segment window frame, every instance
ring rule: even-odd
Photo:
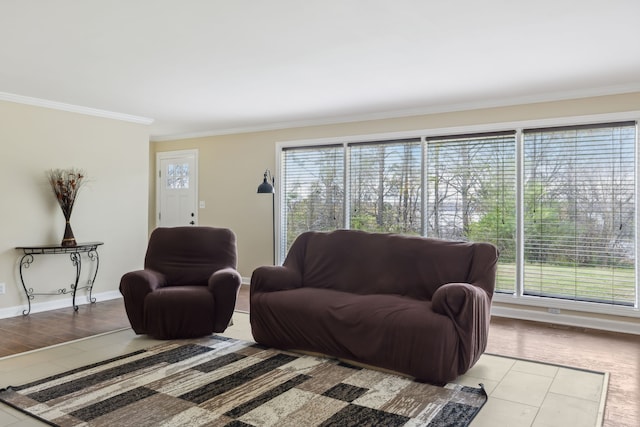
[[[280,161],[283,148],[335,144],[342,144],[348,154],[348,145],[366,141],[377,142],[404,139],[420,138],[423,143],[428,138],[456,135],[484,133],[509,132],[516,131],[516,145],[515,149],[516,163],[516,276],[513,294],[496,293],[493,298],[494,302],[523,307],[533,307],[545,310],[549,313],[556,314],[563,310],[570,312],[584,312],[605,315],[640,318],[640,273],[639,269],[640,249],[639,211],[640,207],[640,110],[624,112],[513,121],[471,125],[369,134],[285,141],[276,142],[276,175],[280,175],[282,171]],[[636,121],[635,156],[636,173],[635,182],[636,201],[634,222],[635,238],[635,304],[631,306],[622,306],[592,302],[557,299],[524,294],[524,225],[523,210],[524,206],[523,183],[524,156],[523,129],[589,125],[601,123],[619,122]],[[280,241],[282,237],[279,228],[282,218],[282,200],[277,186],[276,191],[276,231],[278,252],[276,258],[281,263],[287,253],[282,253]],[[349,154],[345,155],[344,182],[349,183],[348,170]],[[345,220],[345,229],[349,223],[349,215],[346,211]],[[345,189],[345,199],[349,201],[348,189]],[[423,222],[427,213],[423,212]],[[427,194],[423,194],[423,202]]]
[[[584,273],[592,268],[605,269],[612,274],[624,274],[625,268],[617,263],[605,266],[599,262],[604,258],[624,263],[625,255],[621,252],[612,254],[599,233],[588,237],[583,234],[590,227],[584,227],[587,220],[594,228],[607,226],[607,215],[630,213],[636,218],[636,197],[638,193],[635,182],[637,164],[624,150],[636,151],[637,123],[630,121],[589,125],[553,127],[526,129],[522,132],[524,145],[529,144],[529,154],[523,154],[524,165],[523,172],[527,177],[523,190],[529,184],[544,186],[550,190],[550,196],[537,195],[559,208],[551,208],[555,215],[541,222],[540,217],[525,219],[523,230],[535,228],[524,234],[525,256],[528,248],[530,256],[537,257],[544,253],[542,258],[526,261],[523,266],[527,278],[527,269],[534,278],[544,268],[550,267],[551,271],[545,269],[548,280],[532,280],[527,284],[525,279],[525,294],[570,301],[590,301],[603,304],[635,306],[635,300],[616,299],[616,292],[621,292],[633,283],[623,279],[618,283],[613,278],[606,282],[611,284],[610,293],[597,293],[585,286],[581,291],[576,290],[582,284],[587,284],[593,279],[590,273]],[[601,198],[597,210],[577,206],[585,201],[581,196],[585,185],[592,187],[603,170],[607,180],[620,179],[625,189],[633,191],[631,201],[623,206],[624,201],[613,202],[608,196],[614,197],[616,192],[614,184],[605,181],[603,189],[590,187],[587,193],[592,194],[604,191],[605,197]],[[544,201],[536,200],[535,191],[526,195],[523,214],[528,212],[527,207],[542,214]],[[573,297],[570,290],[565,296],[556,292],[567,290],[563,287],[557,288],[554,283],[575,281]],[[637,232],[633,227],[631,233],[620,238],[633,246]],[[598,251],[591,252],[578,242],[589,239]],[[556,232],[540,231],[542,226],[557,227]],[[613,217],[609,217],[611,225],[601,233],[612,233]],[[540,242],[547,247],[541,251],[531,242]],[[560,174],[563,179],[550,179],[548,173]],[[619,132],[617,141],[625,144],[615,145],[616,139],[612,133]],[[598,200],[597,196],[588,198],[587,204]],[[622,216],[617,223],[622,231]],[[635,263],[636,256],[635,249],[632,255]],[[611,131],[610,136],[600,132]],[[567,179],[567,172],[574,179]]]

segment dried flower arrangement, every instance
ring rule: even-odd
[[[71,216],[72,211],[78,192],[85,182],[86,174],[82,169],[72,168],[68,169],[52,169],[47,172],[47,177],[50,184],[64,215],[66,222],[64,236],[62,242],[62,246],[76,246],[76,241],[71,230],[69,221]]]

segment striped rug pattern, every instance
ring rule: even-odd
[[[215,336],[197,340],[174,341],[53,376],[18,387],[8,387],[0,391],[0,400],[51,425],[65,426],[314,426],[467,426],[487,400],[483,389],[449,384],[444,387],[433,386],[383,372],[351,366],[335,360],[270,349],[248,342]]]

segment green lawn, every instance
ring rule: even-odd
[[[537,264],[525,264],[524,279],[524,285],[525,293],[529,294],[562,297],[573,300],[600,301],[616,304],[628,305],[635,303],[635,276],[633,268],[617,268],[571,267]],[[515,287],[516,269],[515,264],[505,264],[499,263],[496,283],[496,290],[512,293]]]

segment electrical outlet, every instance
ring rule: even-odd
[[[0,283],[0,295],[3,294],[5,294],[6,290],[6,284],[4,283]]]
[[[548,312],[551,314],[556,314],[556,315],[561,313],[561,310],[557,308],[548,308]]]

